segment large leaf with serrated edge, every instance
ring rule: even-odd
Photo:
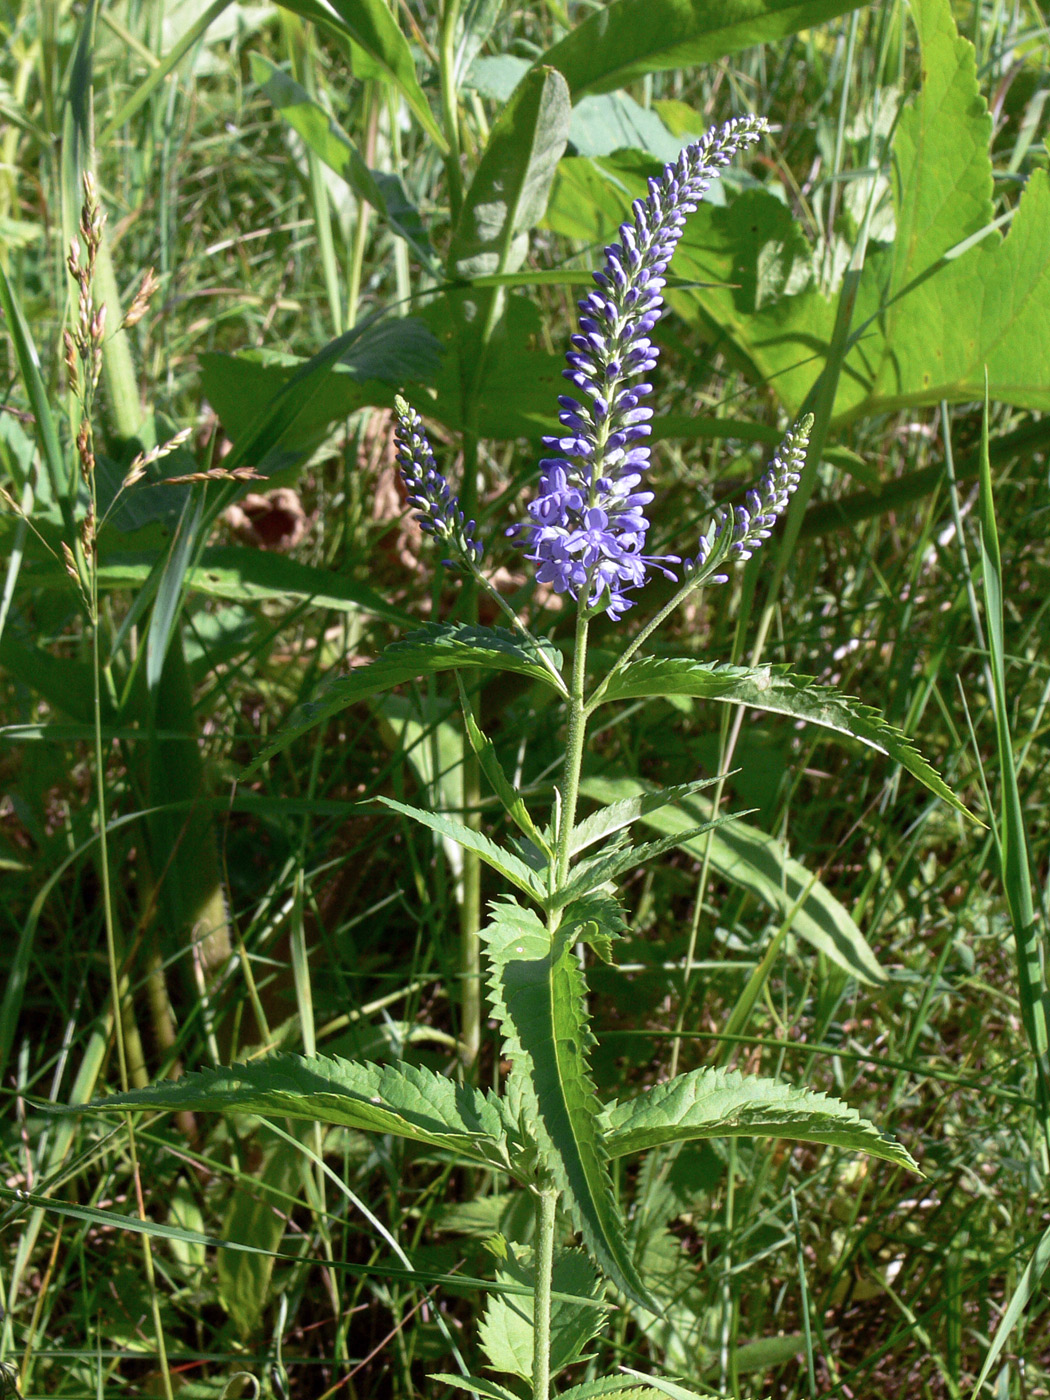
[[[604,1117],[606,1149],[612,1158],[674,1143],[716,1137],[766,1136],[820,1143],[868,1153],[915,1171],[920,1170],[907,1150],[845,1104],[818,1092],[791,1087],[770,1079],[713,1068],[700,1068],[648,1089],[630,1101],[610,1104]]]
[[[334,1124],[365,1131],[389,1134],[455,1153],[476,1162],[508,1168],[503,1119],[495,1102],[471,1087],[451,1081],[424,1068],[406,1064],[384,1065],[325,1057],[307,1057],[279,1053],[232,1067],[212,1068],[59,1112],[105,1112],[128,1108],[198,1112],[211,1111],[240,1112]]]
[[[601,1107],[588,1072],[587,1053],[594,1043],[589,1027],[583,976],[575,956],[576,926],[573,921],[562,922],[553,934],[534,913],[506,899],[493,904],[491,921],[481,933],[489,964],[488,986],[493,1013],[501,1028],[524,1133],[533,1138],[542,1170],[555,1182],[573,1224],[594,1261],[622,1291],[652,1311],[656,1312],[627,1248],[625,1223],[615,1200],[599,1125]]]
[[[847,973],[870,985],[885,985],[888,980],[853,917],[822,882],[789,855],[782,842],[735,817],[707,835],[694,839],[688,834],[698,815],[709,815],[710,802],[696,794],[681,799],[683,806],[669,805],[677,790],[672,788],[653,793],[648,785],[630,776],[583,779],[581,794],[610,804],[595,815],[637,805],[645,795],[655,801],[638,818],[646,825],[666,835],[677,834],[679,847],[697,859],[708,860],[717,874],[755,895],[783,920],[790,918],[792,932],[826,955]],[[656,802],[655,798],[671,795],[669,801]]]
[[[961,813],[976,821],[903,732],[887,721],[878,710],[782,666],[740,667],[685,658],[648,657],[634,662],[615,674],[601,693],[601,702],[648,697],[684,695],[744,706],[791,717],[848,736],[891,757],[932,792]]]
[[[388,647],[376,660],[326,684],[315,698],[297,707],[272,740],[244,773],[245,778],[308,731],[332,718],[348,705],[406,682],[447,669],[484,669],[514,672],[558,689],[559,683],[534,646],[504,629],[458,624],[428,624]],[[557,667],[557,654],[551,647],[546,654]]]

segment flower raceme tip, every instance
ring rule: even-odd
[[[395,400],[397,458],[410,503],[416,511],[421,529],[441,542],[449,545],[460,558],[444,561],[452,567],[463,561],[469,566],[478,564],[483,552],[483,544],[474,538],[475,521],[467,520],[446,479],[439,470],[421,418],[402,396],[396,395]]]
[[[665,167],[662,178],[649,180],[647,197],[634,200],[631,219],[620,226],[619,240],[607,246],[604,268],[593,275],[597,286],[580,301],[579,331],[572,336],[564,374],[580,395],[559,397],[561,433],[542,439],[557,454],[541,461],[540,495],[528,507],[530,519],[508,530],[537,568],[537,579],[616,618],[633,604],[626,594],[641,587],[652,569],[676,579],[670,567],[681,562],[677,556],[647,556],[644,543],[650,526],[645,510],[654,497],[641,483],[648,465],[651,409],[642,402],[653,390],[646,378],[657,363],[658,351],[650,336],[663,310],[664,275],[683,232],[687,215],[695,210],[710,184],[742,149],[754,143],[768,128],[763,118],[748,115],[712,129]]]

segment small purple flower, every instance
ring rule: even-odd
[[[474,565],[481,559],[483,545],[472,537],[476,522],[465,520],[457,498],[450,490],[447,480],[437,469],[433,452],[420,416],[401,396],[395,396],[394,406],[397,422],[396,436],[398,461],[410,504],[415,508],[421,529],[443,543],[449,543],[462,558]],[[456,561],[444,561],[453,566]]]
[[[694,559],[683,561],[686,577],[702,569],[713,557],[720,554],[729,562],[745,562],[770,534],[778,516],[782,513],[800,480],[813,423],[813,414],[809,414],[786,433],[758,487],[747,492],[745,505],[736,506],[731,513],[725,508],[718,508],[711,524],[700,540],[698,552]],[[728,574],[719,573],[711,576],[708,582],[723,583],[728,581]],[[727,542],[724,532],[732,519],[731,539]]]
[[[597,287],[580,301],[579,332],[572,336],[565,374],[586,400],[560,395],[562,433],[542,439],[560,455],[541,461],[540,496],[528,506],[531,521],[510,528],[529,559],[538,565],[537,578],[595,608],[602,606],[615,619],[633,604],[624,592],[642,587],[651,568],[675,578],[667,566],[681,562],[676,556],[651,557],[643,553],[649,522],[644,513],[653,493],[638,489],[649,463],[650,408],[641,401],[653,391],[645,376],[656,366],[658,351],[649,337],[662,312],[664,275],[683,231],[687,214],[694,211],[711,183],[742,147],[752,144],[768,128],[763,118],[745,117],[713,129],[666,167],[661,180],[650,179],[648,197],[633,202],[633,220],[620,226],[619,241],[607,246],[604,270],[593,275]]]

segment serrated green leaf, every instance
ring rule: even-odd
[[[495,869],[518,888],[541,903],[546,893],[543,881],[520,857],[500,846],[482,833],[446,814],[429,812],[380,795],[375,800],[425,826],[442,836],[453,840],[466,849],[474,851],[486,864]]]
[[[267,760],[319,724],[324,723],[349,705],[402,683],[449,669],[488,669],[517,673],[557,689],[556,680],[530,643],[520,642],[508,630],[459,624],[430,623],[388,647],[376,661],[328,683],[314,699],[296,708],[275,737],[242,775],[246,778]],[[547,656],[556,657],[557,653],[550,649]]]
[[[629,1367],[623,1366],[622,1370],[627,1375],[632,1376],[671,1400],[718,1400],[708,1393],[699,1393],[667,1377],[653,1377]]]
[[[721,0],[715,5],[709,0],[616,0],[597,9],[537,61],[561,69],[576,101],[586,93],[610,92],[650,73],[711,63],[742,48],[775,40],[858,7],[855,0]]]
[[[688,695],[789,716],[850,737],[892,758],[941,799],[973,821],[977,821],[902,732],[886,720],[878,710],[782,666],[764,665],[752,668],[680,658],[645,657],[617,672],[601,694],[601,703],[632,698],[678,695]]]
[[[616,1157],[673,1143],[705,1138],[733,1136],[767,1136],[821,1143],[865,1152],[917,1172],[918,1168],[908,1151],[846,1105],[819,1092],[791,1087],[764,1077],[743,1076],[738,1072],[702,1067],[648,1089],[631,1101],[610,1104],[605,1117],[605,1145],[610,1156]]]
[[[608,1309],[591,1305],[599,1300],[603,1285],[591,1260],[582,1251],[573,1250],[558,1256],[552,1270],[552,1290],[563,1295],[574,1295],[588,1302],[569,1302],[564,1296],[551,1300],[550,1370],[552,1378],[581,1358],[585,1347],[603,1329]],[[534,1298],[495,1292],[490,1295],[479,1329],[479,1340],[492,1367],[530,1381],[533,1374],[534,1336]],[[534,1272],[530,1252],[510,1246],[511,1252],[497,1270],[497,1284],[515,1283],[534,1288]]]
[[[523,1133],[534,1139],[543,1170],[552,1176],[573,1223],[595,1262],[629,1296],[655,1311],[627,1248],[625,1224],[614,1197],[599,1127],[601,1107],[588,1073],[587,1054],[594,1042],[589,1028],[583,976],[574,955],[575,925],[563,922],[553,935],[533,912],[507,900],[493,904],[491,921],[481,933],[490,966],[488,982],[492,1007],[504,1038],[504,1052],[512,1064],[511,1078]]]
[[[279,1053],[226,1068],[212,1068],[59,1112],[96,1113],[131,1108],[249,1113],[346,1126],[363,1131],[385,1133],[455,1152],[473,1161],[507,1168],[502,1117],[496,1105],[479,1091],[447,1079],[421,1067],[404,1064],[379,1065],[327,1057],[309,1057]]]
[[[575,855],[586,848],[660,809],[691,797],[718,781],[717,776],[685,784],[659,789],[637,785],[637,791],[612,801],[577,824],[571,836],[570,854]],[[593,784],[587,795],[598,796]]]
[[[679,833],[681,848],[698,859],[709,859],[713,869],[724,878],[750,891],[776,912],[781,921],[792,915],[791,931],[830,958],[847,973],[870,985],[885,985],[888,980],[861,931],[845,907],[797,861],[791,858],[781,842],[735,817],[705,836],[692,841],[685,833],[695,820],[696,811],[706,816],[711,808],[704,798],[691,797],[684,811],[664,805],[642,816],[644,824],[667,834]],[[580,792],[597,800],[620,803],[648,791],[646,784],[629,777],[583,779]]]
[[[609,1376],[571,1387],[559,1395],[558,1400],[663,1400],[662,1393],[651,1386],[640,1386],[623,1376]]]

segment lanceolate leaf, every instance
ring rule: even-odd
[[[641,816],[644,824],[665,834],[678,833],[680,847],[699,859],[707,858],[720,876],[750,891],[784,919],[792,916],[792,932],[822,952],[851,975],[870,985],[884,985],[888,980],[861,931],[845,907],[797,861],[793,860],[779,841],[738,818],[731,818],[709,834],[693,839],[687,836],[697,814],[708,815],[711,806],[703,797],[690,797],[684,809],[661,803]],[[581,784],[581,793],[614,805],[601,811],[611,811],[648,793],[645,784],[631,777],[585,779]],[[671,788],[651,795],[655,798],[675,791]]]
[[[380,795],[377,801],[429,828],[442,836],[450,838],[466,849],[472,850],[484,861],[525,893],[541,902],[546,892],[540,877],[517,855],[500,847],[482,833],[445,814],[426,811]]]
[[[383,1065],[332,1058],[277,1054],[249,1063],[202,1071],[64,1111],[75,1112],[106,1112],[126,1108],[250,1113],[341,1125],[361,1130],[390,1134],[430,1146],[452,1150],[477,1162],[508,1167],[501,1118],[497,1105],[476,1090],[410,1064]]]
[[[279,0],[285,7],[347,35],[373,59],[383,74],[397,86],[420,123],[444,155],[448,149],[447,141],[432,113],[417,77],[410,47],[384,0],[331,0],[323,6],[318,0]]]
[[[557,689],[557,681],[530,643],[521,642],[508,630],[467,625],[430,623],[387,648],[377,660],[329,683],[314,699],[298,707],[272,741],[246,771],[245,777],[318,724],[324,723],[349,705],[408,681],[437,672],[456,668],[499,670],[517,673]],[[556,659],[553,648],[546,654]]]
[[[617,0],[599,7],[537,61],[560,69],[569,85],[575,101],[587,93],[607,92],[624,86],[647,73],[711,63],[742,48],[775,40],[856,8],[856,0],[716,0]]]
[[[612,1158],[673,1143],[724,1136],[766,1136],[821,1143],[862,1151],[918,1172],[918,1168],[908,1151],[842,1102],[813,1091],[794,1088],[766,1078],[744,1076],[736,1072],[703,1067],[649,1089],[631,1101],[610,1105],[606,1114],[605,1147]]]
[[[678,845],[683,838],[699,838],[706,832],[728,820],[728,816],[721,816],[709,822],[691,826],[682,837],[676,836],[635,846],[626,845],[621,849],[612,849],[582,861],[571,870],[568,883],[551,896],[551,904],[559,906],[582,897],[629,870],[655,858]]]
[[[493,905],[493,918],[482,934],[490,965],[489,986],[492,1009],[502,1031],[524,1133],[534,1136],[542,1169],[554,1179],[572,1221],[595,1262],[629,1296],[655,1311],[626,1246],[626,1227],[614,1197],[599,1125],[601,1106],[589,1076],[586,1055],[593,1043],[588,1024],[583,977],[573,951],[576,936],[574,923],[563,923],[553,936],[536,915],[508,900]]]
[[[563,77],[552,69],[539,68],[526,73],[493,126],[480,163],[469,188],[454,231],[448,255],[448,271],[452,279],[517,272],[525,260],[530,232],[544,213],[555,170],[567,143],[571,105]],[[486,383],[494,331],[502,312],[505,291],[499,286],[456,291],[448,298],[456,321],[464,417],[476,422],[476,407]]]
[[[633,662],[615,675],[601,696],[601,702],[651,696],[689,695],[781,714],[846,735],[891,757],[935,794],[961,813],[975,819],[903,733],[884,719],[879,711],[804,676],[798,676],[785,667],[766,665],[750,668],[676,658],[649,657]]]
[[[462,682],[457,674],[465,730],[470,744],[484,773],[505,811],[531,843],[550,860],[554,858],[551,846],[535,825],[523,799],[505,774],[492,742],[481,730],[470,708]]]
[[[717,776],[663,789],[647,788],[641,784],[628,794],[604,799],[608,804],[577,824],[571,837],[571,854],[575,855],[589,846],[664,807],[691,797],[719,780]],[[592,788],[587,795],[599,797],[598,788]]]

